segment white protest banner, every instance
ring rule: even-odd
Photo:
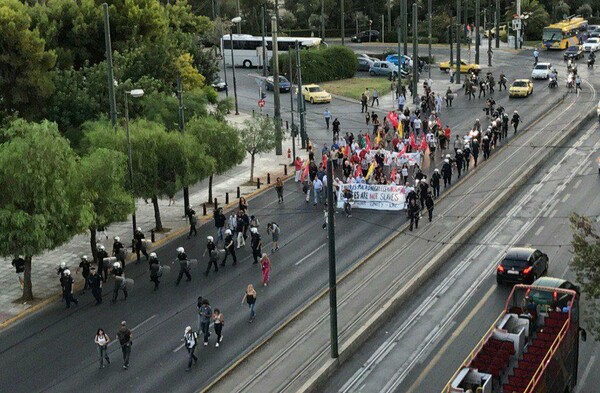
[[[403,186],[393,185],[381,185],[355,184],[344,184],[340,186],[340,190],[347,188],[353,193],[353,208],[380,210],[401,210],[405,208],[405,203],[407,188]],[[342,209],[345,201],[343,197],[343,192],[338,192],[338,198],[337,207]]]

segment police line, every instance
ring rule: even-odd
[[[340,192],[338,192],[337,208],[343,209],[345,201],[342,190],[348,188],[353,194],[353,198],[351,202],[353,208],[379,210],[390,210],[394,211],[406,209],[406,195],[413,188],[399,185],[380,185],[358,184],[354,183],[352,184],[344,184],[340,185]]]

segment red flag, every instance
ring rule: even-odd
[[[327,167],[327,155],[325,154],[323,154],[322,159],[323,168],[326,169]]]
[[[427,141],[425,137],[423,137],[421,142],[420,149],[421,150],[424,152],[427,150],[428,146],[428,145]]]
[[[346,145],[345,154],[346,157],[349,158],[350,158],[350,152],[351,154],[350,146],[348,145]]]
[[[355,176],[354,176],[355,178],[361,175],[362,173],[362,169],[360,165],[357,165],[356,171],[355,172]]]
[[[398,167],[394,166],[390,174],[390,179],[391,181],[395,181],[396,174],[397,170],[397,168]]]
[[[400,150],[400,155],[404,155],[406,153],[407,149],[407,145],[405,144],[403,144],[403,147],[401,151]]]
[[[301,174],[301,182],[304,182],[306,178],[307,177],[309,172],[309,167],[307,162]]]
[[[368,151],[372,150],[371,149],[371,143],[370,136],[368,133],[365,135],[366,145],[365,149]]]
[[[414,134],[411,133],[410,137],[409,138],[409,142],[412,149],[413,150],[417,150],[418,148],[418,147],[416,143]]]

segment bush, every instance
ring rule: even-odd
[[[300,55],[302,70],[302,77],[303,83],[317,83],[327,81],[345,79],[353,77],[356,71],[358,63],[355,54],[351,49],[341,46],[329,46],[331,47],[308,50],[301,50]],[[281,75],[287,75],[289,68],[289,58],[288,54],[279,54],[279,67]],[[293,54],[292,65],[294,68],[291,77],[296,80],[295,54]]]

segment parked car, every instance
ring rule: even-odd
[[[582,45],[574,45],[568,47],[564,54],[564,58],[565,60],[572,59],[579,59],[583,57],[584,55],[584,50]]]
[[[331,102],[331,94],[322,89],[321,87],[315,84],[311,84],[302,86],[302,95],[305,101],[309,101],[311,104],[318,103],[327,103]]]
[[[468,73],[473,72],[477,75],[481,70],[481,69],[480,65],[473,63],[468,63],[463,60],[461,60],[460,71],[462,73]],[[450,67],[456,68],[455,67],[455,63],[450,63],[449,61],[445,61],[440,63],[439,64],[440,71],[445,72],[449,72]]]
[[[362,57],[358,57],[357,60],[358,62],[357,71],[369,71],[372,66],[376,60],[369,58]]]
[[[534,79],[548,79],[552,71],[552,64],[550,63],[539,63],[533,67],[531,78]]]
[[[596,37],[592,37],[587,39],[583,45],[584,51],[587,52],[595,52],[599,50],[600,48],[600,38]]]
[[[227,86],[226,82],[217,75],[215,75],[212,80],[211,85],[214,88],[218,91],[224,91],[227,87]]]
[[[491,28],[491,29],[484,31],[484,33],[483,34],[486,39],[491,33],[491,38],[494,39],[495,37],[496,30],[495,27]],[[507,25],[505,24],[499,26],[500,36],[504,35],[502,34],[507,32]]]
[[[375,61],[369,70],[369,74],[372,76],[381,75],[388,77],[391,75],[393,77],[398,77],[398,67],[391,63],[386,61]]]
[[[531,284],[548,271],[548,256],[537,249],[520,247],[510,248],[497,267],[496,281],[500,285],[507,283],[524,283]]]
[[[398,55],[396,54],[391,54],[387,56],[385,60],[397,66],[398,66]],[[401,65],[408,65],[411,59],[410,57],[405,55],[401,55],[401,59],[400,61]]]
[[[533,82],[527,79],[518,79],[513,82],[509,88],[509,97],[527,97],[533,93]]]
[[[359,33],[358,34],[351,37],[351,41],[354,42],[358,43],[365,42],[375,42],[379,40],[379,31],[373,30],[367,30]]]
[[[359,59],[364,58],[373,61],[377,61],[378,59],[374,57],[367,55],[369,54],[362,53],[360,54],[356,54],[356,58]]]
[[[279,76],[279,91],[282,92],[289,92],[291,89],[291,83],[283,76]],[[274,89],[274,81],[273,76],[270,76],[265,79],[265,89],[268,91],[273,91]]]

